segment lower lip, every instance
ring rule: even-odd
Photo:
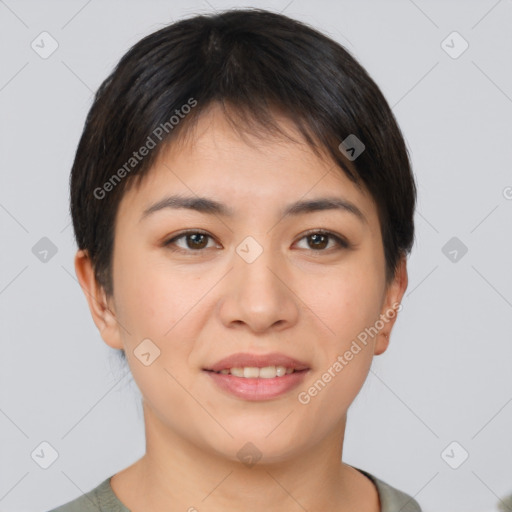
[[[249,378],[237,377],[230,374],[222,374],[209,371],[205,372],[212,378],[214,383],[222,389],[230,394],[242,399],[254,401],[263,400],[267,400],[281,396],[295,388],[303,381],[308,370],[302,370],[279,377],[266,379],[262,378]]]

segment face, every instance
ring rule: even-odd
[[[386,286],[384,252],[376,207],[370,195],[353,184],[331,161],[319,159],[306,145],[277,138],[242,140],[216,109],[200,120],[191,138],[168,147],[139,186],[128,189],[120,204],[116,220],[113,260],[113,297],[106,312],[92,312],[106,344],[125,350],[130,369],[144,399],[146,424],[173,439],[180,439],[213,454],[237,460],[251,442],[267,461],[277,461],[305,451],[331,436],[342,439],[346,412],[365,380],[374,354],[383,352],[407,281],[403,264],[394,281]],[[84,261],[77,256],[76,269],[84,283]],[[191,198],[186,208],[176,200],[166,200],[172,196]],[[283,126],[293,133],[292,126],[282,119]]]

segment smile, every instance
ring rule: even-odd
[[[260,368],[254,367],[236,367],[223,369],[215,373],[226,375],[231,375],[242,378],[256,378],[269,379],[277,377],[283,377],[284,375],[293,373],[295,369],[282,366],[268,366]]]
[[[307,363],[284,354],[276,353],[259,354],[237,353],[224,358],[202,370],[208,376],[216,389],[229,396],[248,401],[261,401],[273,399],[286,395],[303,383],[306,376],[311,369]]]

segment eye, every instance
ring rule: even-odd
[[[169,248],[174,251],[183,252],[199,252],[207,247],[208,239],[214,240],[212,236],[205,232],[194,230],[196,231],[190,231],[184,232],[164,242],[164,246]],[[183,240],[183,244],[181,246],[176,242]],[[173,245],[178,247],[177,249],[173,248]]]
[[[307,233],[299,240],[308,240],[308,245],[310,246],[305,249],[310,249],[317,252],[321,252],[325,250],[328,244],[329,240],[334,241],[334,247],[349,249],[351,246],[349,242],[340,236],[328,231],[324,230],[315,230]]]
[[[199,253],[208,248],[208,239],[214,240],[212,236],[205,232],[196,230],[191,230],[179,234],[164,242],[163,246],[168,247],[173,251],[188,253],[194,252]],[[326,247],[329,249],[347,249],[351,248],[351,244],[342,237],[326,230],[313,230],[303,235],[299,241],[307,240],[309,246],[305,249],[317,252],[326,252]],[[329,241],[333,242],[334,246],[329,247]]]

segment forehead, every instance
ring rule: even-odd
[[[276,115],[276,119],[285,135],[268,132],[241,132],[232,125],[220,109],[214,107],[200,117],[191,129],[187,129],[184,136],[178,138],[162,149],[152,168],[138,185],[127,190],[119,208],[119,214],[144,211],[149,204],[171,192],[194,196],[218,198],[219,202],[233,205],[232,211],[236,211],[252,204],[266,204],[270,207],[293,203],[300,198],[307,199],[327,196],[341,196],[357,204],[368,219],[375,215],[375,206],[372,198],[365,188],[356,186],[324,151],[318,156],[304,140],[290,120]]]

